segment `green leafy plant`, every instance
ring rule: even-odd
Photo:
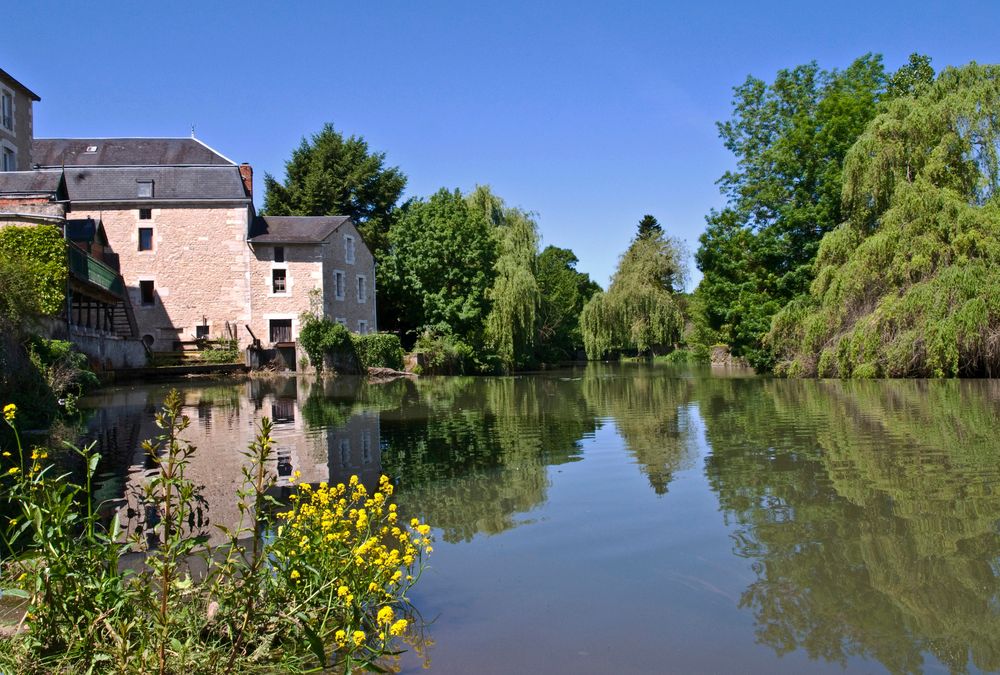
[[[383,670],[383,660],[398,653],[398,643],[414,639],[413,612],[406,593],[420,577],[423,557],[431,552],[430,527],[414,519],[405,524],[391,500],[393,486],[384,476],[371,494],[354,476],[346,485],[300,485],[283,505],[269,495],[275,484],[270,421],[263,419],[257,437],[244,454],[243,484],[237,493],[241,521],[231,529],[223,528],[227,542],[222,548],[209,552],[195,516],[200,494],[184,471],[196,448],[181,437],[190,422],[181,412],[181,396],[172,390],[156,420],[163,433],[144,444],[156,468],[144,489],[148,531],[127,537],[116,514],[106,523],[93,499],[92,481],[101,459],[92,446],[76,451],[84,465],[82,483],[69,474],[56,475],[45,449],[24,450],[17,429],[18,409],[11,403],[4,408],[4,421],[15,437],[14,452],[3,451],[0,496],[16,513],[0,531],[9,554],[2,566],[3,595],[24,599],[26,611],[13,636],[0,642],[0,672],[294,672]],[[136,572],[119,564],[122,556],[130,552],[142,553],[145,564]],[[200,557],[204,571],[197,579],[189,572]]]
[[[393,334],[375,333],[363,335],[357,334],[351,334],[351,339],[361,365],[364,368],[380,367],[401,370],[403,366],[403,352],[399,337]]]

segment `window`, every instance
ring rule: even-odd
[[[278,294],[283,294],[287,292],[286,281],[286,274],[287,270],[283,269],[272,269],[272,283],[273,293]]]
[[[5,90],[0,93],[0,122],[5,129],[12,131],[14,130],[13,113],[13,94]]]
[[[152,216],[151,215],[151,208],[139,208],[139,220],[150,220]]]
[[[0,165],[0,170],[5,171],[16,171],[16,156],[14,150],[3,146],[2,151],[2,165]]]
[[[274,249],[274,262],[281,263],[285,263],[285,251],[284,247],[280,246],[276,246]]]
[[[139,280],[141,306],[152,306],[155,302],[154,285],[154,281],[150,280]]]
[[[2,147],[2,160],[0,160],[0,170],[5,171],[17,171],[16,162],[16,155],[14,150],[7,147]]]
[[[343,300],[345,292],[344,286],[345,284],[344,273],[341,271],[334,271],[335,287],[335,296],[337,300]]]
[[[353,236],[345,235],[345,262],[352,265],[355,261],[355,244]]]
[[[153,180],[137,180],[137,198],[153,198]]]
[[[272,413],[272,420],[276,423],[289,423],[295,421],[295,399],[278,399],[273,402],[271,407]]]
[[[270,339],[272,343],[292,342],[292,319],[271,319],[269,327]]]
[[[347,322],[346,318],[340,317],[339,317],[335,319],[336,323],[337,323],[346,327],[347,326]]]
[[[359,320],[358,325],[358,333],[363,335],[367,333],[367,320]]]
[[[197,339],[209,339],[209,326],[205,325],[199,325],[195,327],[195,334]]]
[[[366,277],[359,275],[357,278],[357,299],[358,303],[362,303],[366,302],[367,293],[366,292]]]
[[[151,251],[153,247],[153,228],[149,227],[139,227],[138,248],[139,251]]]

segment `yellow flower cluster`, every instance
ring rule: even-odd
[[[376,490],[371,495],[356,475],[348,483],[311,485],[299,482],[297,493],[290,497],[291,509],[277,514],[281,524],[271,548],[279,568],[291,582],[289,586],[296,596],[315,594],[326,588],[336,607],[334,611],[342,617],[339,628],[331,635],[338,648],[348,653],[361,650],[370,657],[383,651],[392,637],[405,635],[409,624],[405,618],[396,618],[394,606],[404,601],[405,592],[414,581],[423,556],[431,552],[430,526],[412,518],[408,526],[401,524],[397,506],[389,503],[394,487],[386,476],[381,477]]]
[[[17,408],[15,404],[11,403],[5,406],[3,410],[4,418],[7,423],[13,423],[16,418]]]

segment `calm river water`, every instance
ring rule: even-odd
[[[304,378],[182,384],[190,438],[199,449],[190,473],[205,486],[204,520],[220,524],[234,519],[241,455],[262,415],[276,419],[277,470],[284,482],[294,469],[314,483],[358,474],[371,484],[382,472],[396,480],[400,509],[435,525],[435,551],[412,599],[426,620],[431,672],[444,673],[898,672],[1000,671],[1000,381],[917,381],[861,382],[772,380],[731,372],[634,365],[598,366],[510,378],[428,378],[377,385],[346,379],[317,382]],[[110,389],[88,399],[91,434],[110,461],[100,489],[140,529],[144,516],[128,496],[147,469],[138,442],[155,434],[152,418],[167,386]],[[411,655],[403,665],[419,671],[422,660]]]

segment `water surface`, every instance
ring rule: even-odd
[[[205,486],[204,521],[232,522],[243,449],[262,415],[276,419],[277,472],[284,484],[294,469],[309,481],[342,480],[355,473],[371,484],[383,472],[397,483],[400,508],[435,525],[435,553],[412,599],[429,623],[431,673],[574,672],[925,672],[1000,671],[1000,383],[994,381],[892,382],[791,381],[749,377],[745,373],[634,365],[592,367],[509,378],[431,378],[374,385],[347,378],[317,382],[301,378],[182,385],[190,438],[199,448],[190,474]],[[138,442],[156,433],[151,413],[163,401],[166,386],[108,390],[84,402],[92,410],[91,433],[109,459],[101,489],[137,528],[144,528],[142,509],[127,496],[148,469]],[[412,656],[403,665],[418,671],[422,661]]]

